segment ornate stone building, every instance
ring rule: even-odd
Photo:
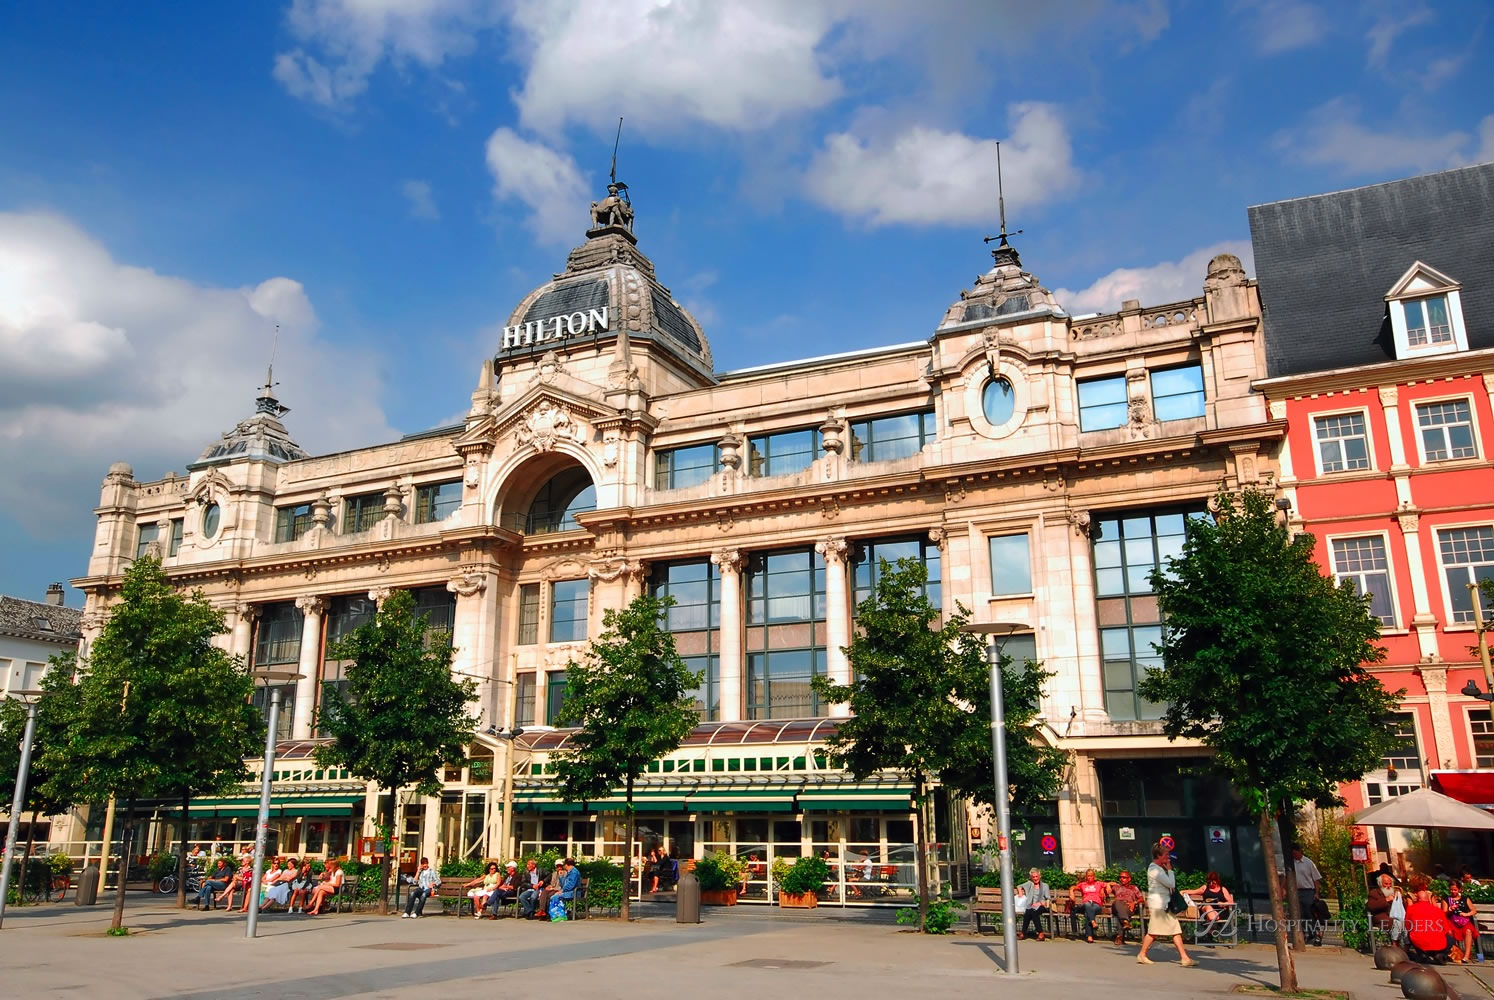
[[[465,423],[350,452],[311,457],[295,444],[267,387],[254,414],[211,445],[183,476],[143,484],[117,464],[105,479],[87,577],[87,630],[96,628],[129,561],[154,545],[174,580],[203,590],[229,615],[231,648],[260,666],[295,666],[277,788],[276,837],[288,852],[348,851],[370,809],[361,787],[308,765],[320,686],[339,682],[342,664],[325,660],[326,642],[362,622],[393,588],[407,588],[456,645],[455,670],[478,679],[483,726],[524,728],[516,744],[484,734],[438,800],[399,799],[404,846],[436,856],[503,853],[505,789],[512,794],[515,843],[560,845],[579,854],[623,854],[616,803],[566,804],[555,797],[543,764],[567,734],[550,728],[567,665],[600,630],[601,614],[647,588],[677,599],[668,619],[691,666],[704,671],[700,729],[643,782],[645,836],[688,856],[719,847],[762,862],[811,850],[844,859],[840,900],[896,899],[913,880],[909,789],[893,780],[855,782],[827,765],[820,751],[835,714],[811,693],[810,675],[850,676],[843,647],[882,557],[923,559],[938,601],[972,607],[976,620],[1018,623],[1006,651],[1044,662],[1056,675],[1045,693],[1043,737],[1074,752],[1062,795],[1016,847],[1023,860],[1085,866],[1141,852],[1156,835],[1173,834],[1188,867],[1254,865],[1248,819],[1238,823],[1228,793],[1178,770],[1197,749],[1166,743],[1134,682],[1155,657],[1158,617],[1145,574],[1179,547],[1187,522],[1219,487],[1272,481],[1271,455],[1282,432],[1250,385],[1264,371],[1257,292],[1233,256],[1213,259],[1196,299],[1073,318],[1002,240],[991,267],[909,343],[717,373],[706,333],[660,282],[634,237],[630,213],[604,212],[560,273],[518,302],[478,379]],[[961,862],[985,823],[941,797],[933,810],[942,861]],[[245,836],[246,803],[205,803],[197,838]]]

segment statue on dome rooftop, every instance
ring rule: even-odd
[[[615,181],[608,184],[608,195],[603,200],[591,203],[590,209],[592,228],[597,229],[618,225],[631,233],[634,215],[634,211],[627,194],[627,184]]]

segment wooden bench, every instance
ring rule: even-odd
[[[464,905],[475,913],[475,900],[467,894],[469,890],[465,887],[465,881],[454,879],[450,881],[444,881],[437,888],[432,898],[440,900],[444,912],[446,912],[446,900],[456,900],[456,915],[461,918]]]
[[[989,917],[998,922],[1002,911],[1002,902],[1001,891],[999,887],[976,887],[974,901],[970,904],[969,908],[974,920],[976,933],[981,933],[983,925],[983,919]]]

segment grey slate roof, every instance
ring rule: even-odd
[[[1494,347],[1494,162],[1339,192],[1254,206],[1249,211],[1255,266],[1264,312],[1268,375],[1273,377],[1390,361],[1396,358],[1384,295],[1417,259],[1462,283],[1461,297],[1470,350]]]
[[[80,626],[83,610],[0,595],[0,632],[32,639],[56,642],[60,645],[72,646],[81,635]],[[47,621],[51,628],[46,630],[39,625],[38,619]]]

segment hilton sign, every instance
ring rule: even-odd
[[[523,324],[504,327],[500,351],[523,347],[577,335],[607,330],[609,321],[609,307],[605,306],[599,309],[591,309],[586,312],[577,311],[568,315],[530,321]]]

